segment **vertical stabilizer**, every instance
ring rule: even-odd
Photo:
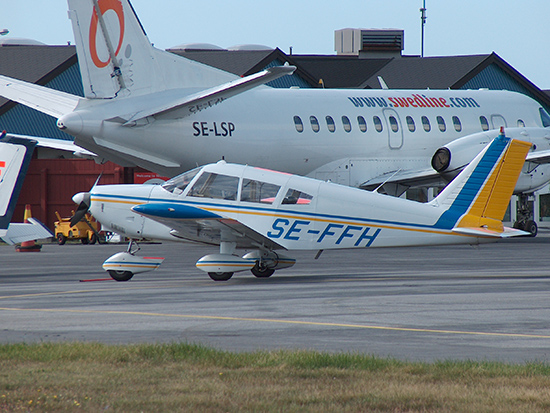
[[[28,167],[35,147],[37,142],[24,139],[10,137],[5,139],[5,132],[0,139],[0,231],[7,229],[12,218]]]
[[[68,0],[70,18],[72,22],[85,96],[89,98],[114,98],[118,96],[139,95],[174,88],[208,88],[235,79],[236,76],[154,48],[151,44],[133,8],[128,0]]]
[[[503,132],[491,142],[445,189],[432,203],[446,209],[435,226],[441,228],[454,229],[460,232],[467,232],[472,229],[481,229],[498,233],[504,231],[502,221],[518,178],[531,145],[530,143],[505,137]]]

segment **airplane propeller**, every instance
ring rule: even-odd
[[[73,196],[73,201],[79,204],[77,209],[73,216],[71,217],[70,222],[71,227],[75,225],[82,220],[88,211],[90,206],[90,192],[82,192]]]
[[[70,223],[71,227],[75,225],[83,219],[90,208],[91,202],[90,192],[81,192],[76,194],[72,198],[73,202],[78,204],[77,210],[71,218]],[[101,173],[96,180],[90,191],[92,191],[98,183],[102,175]]]

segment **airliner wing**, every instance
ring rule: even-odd
[[[238,248],[247,248],[263,246],[270,249],[286,249],[279,244],[257,232],[239,221],[225,217],[223,215],[187,205],[160,203],[152,203],[133,206],[132,211],[172,228],[171,234],[176,237],[192,241],[197,241],[219,245],[222,234],[224,238],[236,242]]]
[[[534,151],[529,153],[526,159],[526,161],[535,163],[539,164],[543,164],[550,163],[550,150],[543,150],[539,151]]]
[[[175,119],[189,116],[220,103],[229,98],[276,79],[282,76],[292,74],[296,68],[295,66],[275,66],[261,72],[208,89],[202,91],[195,94],[177,98],[162,105],[138,112],[126,118],[125,116],[117,117],[127,121],[123,124],[127,126],[134,126],[136,121],[150,116],[154,116],[160,119],[164,118]]]
[[[15,79],[0,75],[0,96],[1,96],[32,108],[56,118],[73,111],[77,105],[80,99],[78,96],[73,95],[46,87]]]

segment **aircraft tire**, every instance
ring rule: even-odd
[[[535,221],[531,220],[527,220],[529,221],[526,221],[523,229],[524,231],[529,232],[531,237],[535,237],[537,235],[538,231],[538,227]]]
[[[59,245],[63,245],[65,244],[67,239],[63,233],[58,233],[56,237],[57,241],[57,242]]]
[[[127,271],[108,270],[109,275],[116,281],[121,282],[129,281],[133,276],[135,274],[131,273],[133,272]]]
[[[276,270],[270,268],[264,267],[260,268],[259,263],[260,262],[256,262],[255,266],[251,269],[252,274],[256,277],[259,278],[267,278],[271,276],[275,271]]]
[[[234,273],[232,272],[208,272],[208,274],[212,280],[217,281],[226,281],[230,279],[232,277]]]

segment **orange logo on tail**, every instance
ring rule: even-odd
[[[122,3],[118,0],[99,0],[98,3],[101,14],[102,15],[109,10],[113,10],[117,15],[120,27],[120,31],[117,48],[114,55],[118,55],[123,43],[125,27],[123,8]],[[90,24],[89,41],[90,51],[92,60],[96,67],[101,68],[106,67],[109,63],[111,59],[110,57],[105,61],[103,61],[98,57],[96,40],[98,27],[98,16],[94,7]]]
[[[4,168],[5,166],[5,161],[0,161],[0,168],[1,168]],[[0,169],[0,177],[2,173],[2,170]]]

